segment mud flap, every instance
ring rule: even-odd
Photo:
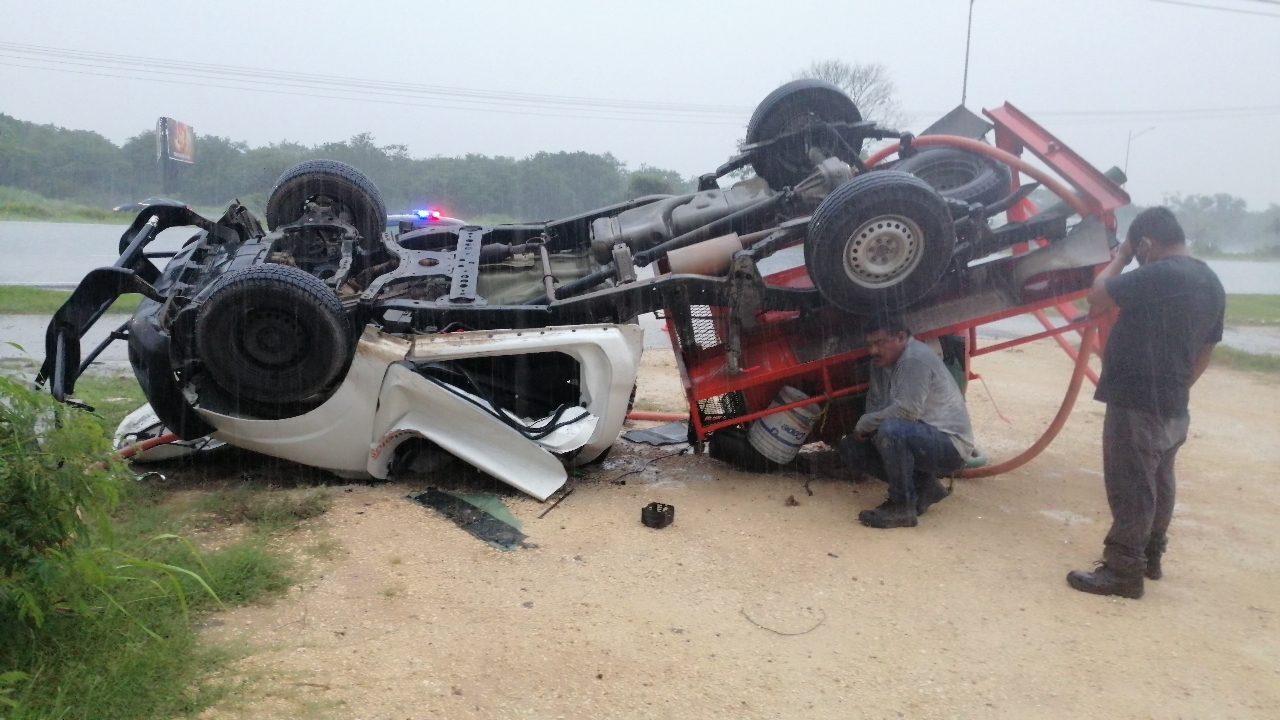
[[[566,470],[557,458],[476,406],[400,365],[392,365],[387,371],[379,398],[379,406],[374,422],[373,444],[369,452],[368,472],[376,478],[385,478],[396,447],[407,439],[416,437],[428,440],[480,470],[540,500],[545,500],[563,485],[567,478]]]

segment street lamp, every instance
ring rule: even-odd
[[[1128,177],[1128,168],[1130,152],[1130,148],[1132,140],[1157,128],[1153,126],[1140,131],[1135,134],[1130,128],[1126,145],[1126,151],[1124,169],[1125,176]]]

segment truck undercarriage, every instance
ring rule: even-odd
[[[954,112],[950,127],[995,129],[997,147],[936,131],[917,138],[865,123],[844,93],[817,81],[795,81],[772,93],[755,112],[742,153],[702,179],[695,194],[641,198],[555,221],[485,227],[449,224],[386,233],[386,209],[374,184],[352,167],[330,161],[305,162],[282,175],[267,206],[266,227],[236,202],[215,223],[176,203],[146,207],[123,235],[116,264],[90,272],[50,322],[40,379],[59,400],[73,401],[75,383],[102,347],[82,358],[79,340],[122,292],[146,297],[129,322],[107,339],[128,339],[132,367],[161,423],[181,439],[205,436],[347,474],[393,474],[395,450],[408,438],[428,442],[543,499],[564,482],[563,462],[588,462],[608,451],[625,416],[642,346],[636,316],[656,312],[666,319],[690,399],[690,439],[699,446],[718,430],[740,428],[779,409],[769,404],[784,385],[799,389],[807,399],[781,408],[821,403],[829,410],[810,440],[838,438],[856,408],[866,370],[861,325],[876,313],[903,313],[919,337],[961,334],[961,363],[967,362],[972,328],[996,316],[1063,304],[1085,291],[1114,244],[1114,209],[1128,202],[1122,190],[1009,105],[987,113],[994,123]],[[161,231],[183,225],[198,232],[159,270],[145,248]],[[896,139],[897,161],[861,157],[866,139]],[[1007,151],[1031,150],[1073,187],[1069,188]],[[1061,198],[1055,206],[1036,209],[1026,198],[1042,184]],[[765,274],[761,263],[803,251],[803,264]],[[749,163],[759,176],[721,189],[718,179]],[[1021,186],[1019,172],[1039,181]]]

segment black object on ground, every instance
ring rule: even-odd
[[[648,444],[656,446],[670,445],[688,442],[688,425],[686,421],[677,421],[650,428],[633,430],[623,434],[622,438],[631,442]]]
[[[501,550],[507,551],[522,547],[533,547],[523,542],[529,537],[520,532],[516,526],[505,520],[500,519],[484,509],[455,495],[429,487],[425,492],[407,497],[412,500],[427,507],[435,509],[472,535]]]
[[[641,519],[643,524],[650,528],[659,529],[669,526],[674,520],[674,506],[655,502],[651,502],[642,509],[642,514]]]
[[[731,427],[718,430],[711,434],[707,452],[712,458],[725,462],[738,469],[749,472],[763,473],[775,471],[781,467],[761,454],[748,440],[748,429],[740,427]]]

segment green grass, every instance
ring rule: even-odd
[[[1268,354],[1256,354],[1219,344],[1214,350],[1211,365],[1221,367],[1227,367],[1242,370],[1269,373],[1280,373],[1280,356]]]
[[[33,192],[10,187],[0,187],[0,220],[27,221],[126,224],[132,222],[134,215],[130,213],[117,213],[107,209],[87,206],[67,201],[50,199]]]
[[[1226,322],[1229,325],[1275,325],[1280,324],[1280,295],[1227,295]]]
[[[0,220],[21,221],[84,223],[129,225],[137,215],[133,212],[115,212],[109,209],[83,205],[73,202],[48,198],[33,192],[12,187],[0,186]],[[259,217],[264,217],[266,194],[250,194],[241,199],[243,204]],[[217,220],[226,209],[226,205],[213,206],[193,206],[194,210],[205,217]]]
[[[99,537],[98,529],[83,536],[108,556],[86,573],[97,581],[86,582],[77,575],[27,575],[27,583],[50,577],[57,606],[45,613],[42,625],[20,618],[10,598],[0,597],[0,720],[47,718],[133,720],[198,716],[205,709],[243,693],[252,678],[230,671],[237,656],[230,648],[201,641],[200,627],[213,611],[279,596],[293,584],[294,569],[275,545],[275,534],[295,529],[302,520],[324,513],[332,502],[324,491],[284,491],[237,485],[235,490],[178,494],[167,488],[199,482],[200,473],[169,466],[169,483],[122,481],[120,502],[110,516],[110,532]],[[76,395],[98,408],[92,418],[108,434],[122,417],[145,399],[132,376],[105,374],[85,375],[77,385]],[[198,579],[179,572],[160,573],[119,567],[128,558],[197,572],[217,596],[210,596]],[[321,559],[341,551],[334,541],[320,540],[313,554]],[[198,550],[181,537],[211,537],[213,549]],[[238,522],[251,526],[253,533],[226,533],[224,527]],[[30,360],[18,367],[0,366],[0,372],[32,372]],[[176,593],[169,578],[177,581],[182,593]]]
[[[111,374],[94,372],[80,377],[76,384],[75,397],[96,409],[95,414],[107,435],[112,435],[123,418],[148,400],[132,374]]]
[[[52,316],[71,295],[70,291],[56,290],[18,286],[0,286],[0,314],[23,314]],[[132,313],[142,299],[142,295],[134,294],[121,295],[110,309],[111,313]]]
[[[326,491],[316,491],[298,494],[280,491],[265,491],[248,486],[241,486],[228,491],[214,491],[203,497],[194,506],[192,510],[204,518],[205,524],[248,524],[260,532],[270,534],[292,531],[304,520],[319,516],[328,511],[332,504],[332,499]]]
[[[100,597],[89,597],[100,609],[88,615],[52,614],[39,628],[17,622],[7,614],[0,614],[0,668],[25,672],[31,679],[17,683],[10,696],[22,706],[5,717],[13,719],[48,718],[123,720],[193,716],[237,690],[236,682],[219,679],[234,657],[229,650],[200,642],[198,626],[201,616],[219,606],[192,578],[181,577],[189,608],[189,615],[171,597],[161,598],[157,586],[145,583],[117,583],[110,591],[129,616],[115,610]],[[200,573],[225,606],[231,607],[282,594],[292,584],[287,562],[257,535],[204,554],[198,562],[184,542],[155,538],[191,530],[183,508],[167,502],[165,495],[145,485],[129,486],[114,519],[115,544],[123,551],[146,560],[184,567]]]

